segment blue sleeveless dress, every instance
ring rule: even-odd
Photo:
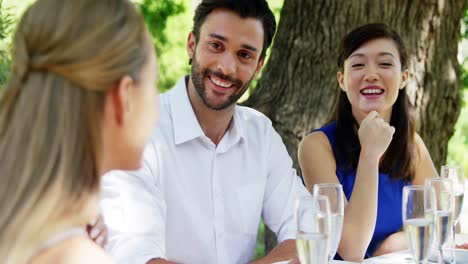
[[[379,172],[378,197],[377,216],[375,229],[370,243],[366,251],[365,258],[369,258],[383,241],[390,235],[402,229],[402,195],[403,187],[410,184],[406,181],[402,180],[395,180],[391,179],[389,174]],[[356,176],[356,169],[350,170],[344,170],[337,161],[336,168],[336,174],[343,188],[344,194],[349,202],[353,189]],[[313,131],[321,131],[326,134],[327,137],[334,152],[335,152],[335,137],[336,123],[333,122],[319,129]],[[341,260],[343,259],[337,253],[334,259]],[[334,160],[338,160],[336,156]]]

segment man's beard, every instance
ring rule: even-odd
[[[192,61],[191,74],[191,78],[195,89],[205,105],[209,108],[217,111],[225,109],[234,104],[238,101],[240,97],[244,94],[251,82],[254,76],[244,85],[240,79],[236,79],[229,76],[225,75],[218,71],[214,71],[206,68],[202,68],[198,63],[194,54]],[[214,105],[209,102],[207,97],[206,92],[205,86],[203,82],[204,77],[208,77],[209,75],[218,77],[219,78],[231,82],[235,90],[233,94],[229,96],[226,101],[219,105]]]

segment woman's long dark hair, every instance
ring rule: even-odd
[[[391,178],[396,179],[402,179],[406,181],[412,181],[414,177],[414,156],[417,152],[414,149],[415,126],[413,117],[411,113],[411,107],[405,90],[401,89],[392,110],[390,125],[395,126],[395,132],[392,140],[379,166],[379,171],[390,174]],[[357,123],[352,113],[351,105],[346,93],[340,90],[334,112],[331,121],[336,121],[337,125],[335,135],[335,155],[338,166],[341,166],[343,170],[353,170],[357,168],[361,148],[357,133],[358,127]],[[384,24],[378,23],[367,24],[356,29],[351,32],[342,40],[339,51],[338,64],[340,71],[344,71],[344,61],[356,50],[365,43],[371,40],[381,38],[385,38],[393,40],[397,47],[400,57],[402,71],[406,69],[406,51],[400,36],[393,30]]]

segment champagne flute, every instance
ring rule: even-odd
[[[403,188],[402,207],[402,213],[404,228],[412,255],[413,255],[413,260],[415,264],[421,264],[427,262],[428,254],[432,240],[433,232],[433,221],[432,212],[435,206],[435,198],[431,192],[432,197],[425,197],[424,186],[406,186]]]
[[[344,197],[341,184],[327,183],[321,184],[314,184],[313,195],[315,196],[319,195],[323,195],[327,197],[329,201],[330,207],[330,222],[331,226],[330,233],[330,242],[328,263],[331,264],[334,257],[337,251],[341,236],[343,224],[344,212]]]
[[[431,178],[425,180],[425,191],[428,196],[434,196],[435,206],[433,211],[434,227],[434,242],[438,250],[438,263],[444,263],[443,254],[443,247],[449,238],[453,221],[454,198],[453,191],[453,185],[451,180],[442,178]]]
[[[455,231],[463,205],[465,186],[465,182],[463,168],[460,166],[445,165],[441,167],[441,178],[447,178],[452,180],[455,198],[454,212],[453,221],[453,237],[455,237]]]
[[[328,259],[330,211],[328,200],[326,196],[301,196],[296,201],[296,215],[297,230],[296,245],[300,262],[302,264],[321,264],[326,263]]]

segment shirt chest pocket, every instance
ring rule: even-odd
[[[241,187],[237,189],[236,194],[237,202],[239,211],[238,212],[238,219],[241,231],[241,232],[249,234],[256,234],[258,229],[259,222],[261,217],[261,213],[263,202],[264,185],[260,184],[249,184]]]

